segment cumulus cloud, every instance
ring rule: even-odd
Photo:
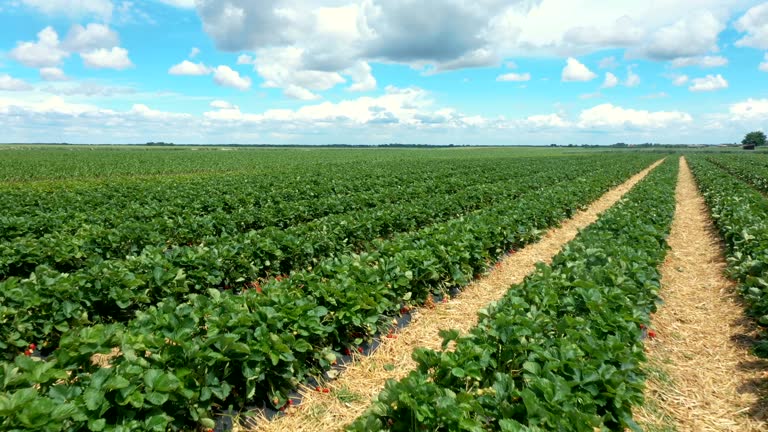
[[[84,27],[80,24],[76,24],[71,27],[62,45],[63,48],[71,52],[84,52],[105,48],[111,48],[119,45],[119,39],[118,34],[107,26],[102,24],[91,23]]]
[[[662,28],[657,31],[643,50],[644,54],[654,60],[669,60],[681,57],[691,57],[706,53],[713,50],[717,50],[717,42],[719,34],[725,27],[725,22],[710,11],[702,10],[692,13],[670,25]]]
[[[57,68],[63,61],[73,53],[78,53],[87,67],[96,68],[107,68],[121,70],[134,66],[128,56],[128,51],[118,46],[119,40],[117,33],[105,25],[92,23],[84,27],[82,25],[76,24],[71,27],[65,40],[60,42],[57,32],[51,27],[46,27],[37,34],[38,40],[34,42],[18,42],[15,48],[10,52],[10,57],[26,66],[38,68],[48,68],[44,73],[41,69],[41,76],[46,80],[45,76],[53,77],[57,75],[53,68]]]
[[[731,105],[729,109],[732,119],[739,120],[762,119],[768,118],[768,99],[756,99],[750,98],[745,101],[739,102]]]
[[[570,56],[566,61],[566,65],[562,72],[562,81],[567,82],[583,82],[595,79],[597,75],[576,59]]]
[[[724,66],[728,64],[728,59],[722,56],[701,56],[699,57],[683,57],[674,59],[671,64],[673,68],[679,68],[696,66],[702,68],[712,68]]]
[[[568,44],[572,44],[580,46],[591,46],[603,48],[632,46],[642,41],[645,36],[645,30],[636,23],[631,17],[624,15],[615,20],[611,25],[599,27],[595,26],[580,26],[569,29],[563,36],[563,41]]]
[[[246,54],[240,54],[237,59],[237,63],[238,65],[249,64],[256,64],[256,60],[253,56]]]
[[[693,120],[692,116],[688,113],[676,111],[660,111],[652,112],[644,110],[627,109],[607,103],[582,111],[579,117],[578,126],[582,128],[592,129],[597,128],[663,128],[675,125],[681,125],[691,123]]]
[[[114,47],[109,49],[102,48],[80,54],[86,66],[93,68],[123,70],[134,66],[128,56],[128,52],[126,49],[119,47]]]
[[[69,56],[69,53],[60,47],[58,35],[54,29],[49,26],[40,31],[37,35],[38,40],[35,42],[18,42],[16,46],[10,53],[10,57],[26,66],[33,67],[51,67],[58,66],[65,58]]]
[[[29,90],[33,87],[28,83],[20,79],[14,78],[7,74],[0,74],[0,91],[20,91]]]
[[[326,90],[346,81],[340,73],[320,70],[308,70],[304,65],[304,50],[296,47],[288,47],[286,48],[275,48],[259,50],[256,60],[255,69],[264,80],[263,87],[270,88],[283,88],[285,95],[294,98],[306,100],[316,99],[320,97],[312,92]]]
[[[188,56],[190,58],[194,58],[201,52],[199,48],[195,47],[193,47],[190,52]]]
[[[213,70],[201,62],[199,63],[194,63],[187,60],[183,60],[182,62],[171,67],[167,72],[171,75],[179,75],[196,76],[207,75],[211,73]]]
[[[619,80],[617,76],[612,73],[609,72],[605,74],[605,78],[604,82],[601,87],[604,88],[611,88],[615,87],[619,84]]]
[[[688,87],[690,91],[695,92],[714,91],[723,89],[728,88],[728,82],[719,74],[715,75],[708,75],[702,78],[696,78],[691,81],[692,85]]]
[[[242,91],[249,89],[251,85],[251,79],[248,77],[241,77],[239,73],[224,65],[221,65],[214,69],[213,74],[214,81],[219,85],[222,86],[235,88]]]
[[[62,69],[55,67],[44,67],[39,70],[40,78],[46,81],[64,81],[69,80]]]
[[[639,75],[635,73],[632,67],[628,67],[627,70],[627,77],[624,83],[625,87],[635,87],[639,85],[641,81]]]
[[[545,128],[565,128],[573,125],[558,114],[549,114],[545,115],[537,115],[529,116],[519,123],[525,127],[538,129]]]
[[[234,105],[229,102],[221,100],[215,100],[210,103],[210,107],[214,108],[227,110],[232,109],[239,109],[238,107]]]
[[[509,73],[500,75],[496,79],[496,81],[503,82],[521,82],[530,81],[531,77],[530,73]]]
[[[741,33],[747,34],[736,42],[736,46],[759,48],[760,49],[768,49],[768,2],[751,8],[741,17],[736,22],[734,26]]]
[[[372,67],[366,62],[360,61],[353,66],[345,70],[343,73],[351,77],[354,83],[347,88],[350,91],[361,92],[374,90],[377,86],[377,82],[375,78],[372,74]]]

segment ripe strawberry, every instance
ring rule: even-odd
[[[363,349],[362,347],[358,347],[357,349],[359,353],[363,353]]]
[[[32,343],[29,345],[29,349],[33,351],[36,349],[36,345],[33,343]]]
[[[651,339],[656,338],[657,336],[656,332],[653,330],[648,330],[648,337]]]
[[[328,388],[323,388],[322,391],[324,393],[329,393],[330,391],[330,389]]]
[[[28,349],[24,351],[24,355],[27,356],[31,356],[32,352],[32,351]]]
[[[345,348],[344,350],[344,354],[348,356],[352,355],[351,354],[351,352],[349,348]]]
[[[293,405],[293,401],[292,399],[288,399],[287,404],[290,405],[288,406]]]
[[[314,389],[318,392],[322,392],[323,389],[319,386],[318,386]]]

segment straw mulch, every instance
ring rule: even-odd
[[[330,389],[328,393],[305,387],[300,389],[302,396],[301,404],[288,410],[286,414],[271,421],[261,418],[251,419],[249,429],[259,431],[338,431],[362,414],[382,389],[387,380],[400,378],[408,374],[415,366],[410,354],[416,347],[438,349],[442,341],[438,334],[439,329],[455,329],[466,332],[476,324],[476,314],[479,309],[502,297],[511,285],[521,282],[528,273],[532,272],[537,262],[549,262],[554,255],[583,228],[595,221],[600,213],[611,207],[652,169],[659,165],[658,161],[619,186],[609,191],[585,210],[580,212],[557,228],[548,231],[539,242],[528,246],[504,258],[493,271],[465,287],[458,296],[448,301],[415,311],[414,320],[398,333],[396,338],[383,338],[381,346],[369,356],[359,358],[348,366],[338,378],[321,385]]]
[[[766,374],[768,370],[768,362],[754,357],[749,353],[749,344],[754,335],[754,325],[746,318],[733,282],[723,276],[726,265],[723,256],[723,247],[712,224],[705,204],[685,160],[681,157],[676,213],[669,239],[670,250],[662,268],[662,304],[651,320],[658,337],[645,343],[650,362],[645,366],[649,376],[646,392],[646,405],[634,414],[647,431],[724,431],[743,432],[768,430]]]

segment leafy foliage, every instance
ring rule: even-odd
[[[768,327],[768,200],[757,191],[702,157],[692,156],[690,160],[691,166],[711,212],[711,216],[725,241],[730,275],[741,283],[741,291],[748,305],[749,313],[763,326]],[[768,354],[768,342],[763,342],[757,348],[763,355]],[[765,180],[761,182],[751,179],[752,184],[765,184]],[[733,166],[733,161],[729,161],[729,166]]]
[[[444,332],[443,351],[418,349],[413,353],[419,368],[399,382],[390,381],[372,408],[347,429],[351,431],[471,430],[534,431],[544,430],[579,431],[638,429],[631,417],[631,407],[641,402],[643,376],[638,366],[644,359],[640,328],[655,309],[660,276],[656,268],[664,258],[668,232],[675,208],[676,161],[670,160],[653,172],[618,204],[563,249],[549,266],[542,265],[520,285],[513,286],[503,299],[480,313],[478,325],[468,335],[459,337],[457,332]]]
[[[19,208],[0,223],[17,227],[6,243],[4,267],[10,276],[0,283],[0,349],[8,361],[0,362],[0,429],[69,430],[185,430],[211,426],[215,411],[260,402],[278,408],[286,405],[288,392],[310,375],[325,371],[348,349],[357,347],[388,326],[404,305],[422,303],[431,293],[466,284],[506,251],[524,245],[656,158],[652,156],[598,156],[568,159],[528,159],[514,163],[496,158],[431,160],[341,163],[330,171],[322,164],[296,178],[282,174],[265,181],[249,175],[161,178],[153,186],[144,179],[119,179],[112,185],[85,181],[7,186]],[[56,237],[51,234],[89,219],[91,211],[95,229],[49,244],[35,240]],[[168,218],[146,237],[124,238],[127,232]],[[18,352],[35,342],[46,357],[33,361]],[[46,201],[51,188],[63,192],[61,200]],[[216,215],[218,228],[206,230],[209,215]],[[122,215],[117,209],[132,199],[139,200]],[[23,266],[47,261],[25,276]],[[44,215],[51,214],[57,228],[45,227]],[[128,225],[105,226],[112,216]],[[116,247],[94,244],[114,239]],[[106,217],[91,210],[103,205]],[[53,416],[38,415],[60,406]],[[24,223],[26,210],[34,222]]]

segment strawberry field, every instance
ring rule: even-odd
[[[455,294],[508,253],[520,249],[665,155],[647,152],[578,152],[496,149],[365,150],[247,149],[93,149],[72,147],[4,150],[0,167],[0,430],[72,431],[209,430],[219,414],[259,408],[285,410],[298,386],[348,361],[352,352],[366,352],[376,339],[391,332],[393,320],[434,299]],[[413,430],[418,423],[428,430],[615,430],[635,427],[630,410],[642,402],[643,330],[656,306],[659,272],[674,211],[677,157],[671,156],[557,255],[550,266],[541,266],[521,284],[512,287],[504,299],[481,312],[479,326],[465,337],[446,330],[444,351],[415,350],[418,369],[399,382],[391,382],[370,410],[349,428],[353,430]],[[768,158],[699,153],[688,158],[727,245],[732,272],[741,283],[752,314],[768,325],[768,297],[765,217]]]

